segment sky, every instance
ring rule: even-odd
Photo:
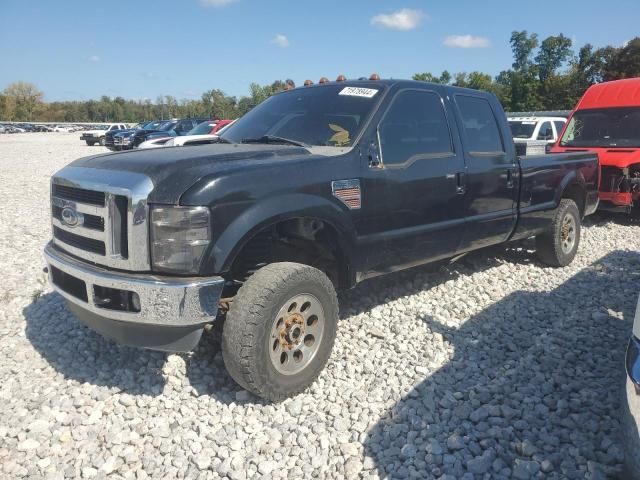
[[[46,101],[92,99],[104,95],[153,100],[159,95],[171,95],[178,98],[199,98],[203,91],[216,88],[237,96],[248,94],[249,83],[269,84],[277,79],[291,78],[298,84],[325,76],[334,79],[339,73],[354,79],[377,71],[383,78],[410,78],[414,73],[427,71],[438,75],[444,69],[454,72],[480,70],[494,75],[512,66],[509,38],[512,30],[527,30],[543,37],[562,33],[573,39],[575,50],[584,44],[620,46],[640,33],[640,5],[637,0],[608,0],[605,13],[601,0],[570,0],[550,2],[503,0],[417,0],[395,1],[371,0],[267,0],[91,0],[0,0],[0,89],[17,80],[31,81],[44,92]]]

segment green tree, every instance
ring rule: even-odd
[[[411,79],[418,81],[422,81],[432,83],[444,84],[448,84],[451,82],[452,78],[451,74],[446,70],[441,73],[441,74],[438,78],[429,72],[419,73],[413,75]]]
[[[34,114],[43,101],[43,93],[32,83],[22,81],[18,81],[10,84],[5,88],[3,93],[8,99],[10,105],[15,105],[15,118],[17,119],[30,121],[34,118]]]
[[[538,70],[540,81],[544,83],[548,78],[555,74],[560,67],[572,57],[572,40],[561,34],[557,36],[550,36],[543,40],[540,46],[538,53],[535,58],[535,62]]]
[[[527,70],[533,66],[532,59],[533,52],[537,48],[539,43],[537,34],[534,33],[530,35],[524,30],[522,31],[513,31],[510,38],[510,44],[512,49],[514,60],[512,66],[514,70],[519,71]]]
[[[603,77],[606,80],[611,80],[640,77],[640,37],[636,37],[630,41],[624,46],[620,48],[612,50],[606,50],[600,53],[604,60]]]

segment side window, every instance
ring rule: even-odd
[[[393,100],[380,123],[379,128],[383,160],[385,165],[397,165],[413,161],[423,157],[448,155],[453,151],[451,141],[450,133],[443,106],[440,96],[432,92],[413,90],[407,90],[399,93]]]
[[[552,127],[551,122],[547,121],[541,125],[537,138],[537,140],[552,140],[553,138],[553,131]]]
[[[468,149],[472,153],[490,153],[503,152],[504,148],[498,125],[498,124],[488,101],[484,98],[462,95],[456,95],[456,102],[460,111]]]
[[[556,127],[557,137],[559,137],[562,132],[563,128],[564,128],[565,122],[559,121],[554,121],[555,127]]]

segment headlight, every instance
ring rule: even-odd
[[[167,207],[152,207],[151,212],[151,258],[154,271],[158,271],[185,274],[197,274],[204,254],[210,242],[210,210],[206,207],[183,207],[169,206]]]

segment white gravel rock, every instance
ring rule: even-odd
[[[74,134],[0,134],[0,195],[7,200],[0,209],[0,356],[0,472],[4,478],[190,478],[473,478],[531,478],[546,472],[563,479],[618,475],[624,454],[619,442],[617,412],[625,344],[629,334],[640,276],[640,225],[605,217],[586,220],[581,248],[574,263],[565,269],[546,268],[537,262],[527,243],[474,253],[452,265],[440,264],[372,280],[340,296],[341,320],[333,356],[315,384],[293,400],[270,405],[238,387],[225,372],[219,345],[209,334],[191,355],[170,355],[120,346],[81,326],[46,282],[41,251],[50,236],[49,179],[52,173],[78,157],[107,151],[101,147],[88,147]]]

